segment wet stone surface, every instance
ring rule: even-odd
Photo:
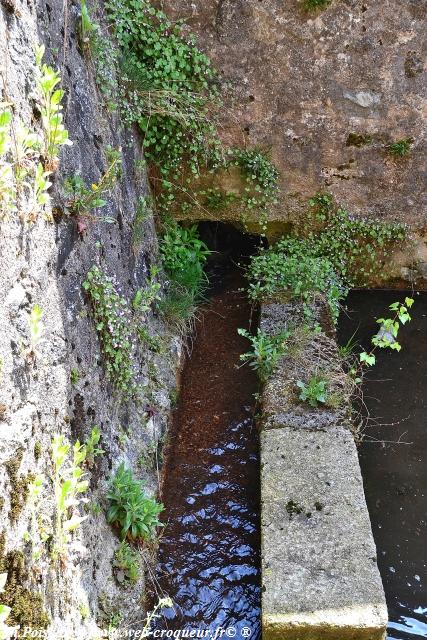
[[[192,352],[184,368],[179,405],[175,413],[170,440],[173,445],[167,454],[162,496],[165,507],[165,530],[160,544],[157,574],[160,588],[172,598],[175,608],[166,610],[156,624],[159,629],[208,629],[214,634],[218,628],[235,629],[236,637],[242,637],[242,630],[250,628],[251,638],[260,639],[259,532],[259,469],[258,436],[253,417],[254,407],[253,393],[257,390],[256,377],[248,367],[238,368],[240,354],[247,350],[247,341],[236,334],[239,327],[248,327],[250,309],[239,289],[242,285],[239,275],[228,275],[220,291],[214,294],[209,305],[203,310]]]

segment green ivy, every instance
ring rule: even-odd
[[[400,223],[379,221],[353,217],[343,208],[336,205],[332,196],[326,193],[319,193],[309,200],[309,205],[306,215],[301,218],[296,225],[294,236],[305,239],[308,253],[317,257],[323,256],[328,258],[336,271],[349,287],[364,286],[377,277],[381,277],[384,263],[392,248],[404,242],[408,235],[408,229],[406,225]]]
[[[184,32],[182,21],[172,23],[163,12],[156,9],[144,0],[107,0],[105,6],[121,52],[119,64],[121,81],[120,88],[120,111],[125,124],[137,123],[142,131],[145,155],[150,162],[156,165],[163,176],[170,176],[176,172],[180,173],[185,162],[194,174],[199,174],[200,166],[219,146],[215,127],[209,116],[210,105],[217,100],[218,94],[215,81],[215,73],[208,57],[196,46],[194,38]]]
[[[311,318],[310,306],[319,292],[323,292],[326,296],[334,321],[338,318],[340,300],[346,296],[347,290],[343,281],[334,269],[332,262],[326,257],[312,255],[309,245],[304,241],[289,237],[281,240],[274,246],[266,250],[261,250],[260,254],[251,258],[248,271],[249,281],[249,297],[254,300],[273,298],[287,293],[291,298],[296,298],[303,301],[307,319]]]
[[[326,296],[334,321],[338,318],[340,300],[346,296],[349,288],[368,284],[371,279],[381,275],[384,260],[392,248],[407,238],[407,227],[399,223],[386,223],[355,218],[351,217],[343,208],[337,207],[329,194],[318,194],[310,200],[307,215],[299,221],[292,235],[283,238],[272,247],[252,258],[248,269],[249,283],[249,295],[253,299],[271,298],[286,293],[292,297],[301,299],[305,304],[306,313],[310,316],[310,306],[319,292]]]

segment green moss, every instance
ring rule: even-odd
[[[350,146],[361,147],[369,144],[372,142],[372,138],[369,134],[364,134],[350,133],[347,138],[346,142],[346,146]]]
[[[42,452],[42,446],[40,442],[38,441],[36,441],[34,445],[34,456],[36,461],[38,461],[40,459]]]
[[[19,469],[22,462],[23,454],[23,450],[22,448],[17,451],[14,457],[8,460],[5,464],[5,468],[8,474],[11,486],[10,499],[10,506],[9,517],[12,522],[13,523],[17,521],[22,511],[28,496],[28,485],[35,479],[35,475],[31,473],[21,476],[19,476]]]
[[[32,592],[23,586],[28,579],[28,572],[25,566],[25,561],[24,554],[20,551],[11,551],[5,555],[5,549],[6,539],[3,531],[0,535],[0,573],[7,573],[7,580],[4,592],[1,597],[2,604],[10,607],[11,611],[8,621],[9,626],[18,625],[22,628],[27,626],[33,629],[46,629],[50,623],[50,619],[43,607],[43,600],[40,594]]]
[[[314,11],[318,9],[324,9],[330,4],[331,0],[304,0],[303,6],[306,11]]]

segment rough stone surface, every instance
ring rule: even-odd
[[[261,518],[263,595],[262,600],[263,640],[379,640],[385,637],[387,613],[382,585],[376,562],[376,554],[349,415],[351,387],[343,370],[324,303],[320,301],[312,311],[324,330],[316,333],[296,329],[289,349],[266,384],[262,396],[263,414],[261,440]],[[301,322],[302,306],[293,302],[264,304],[261,311],[261,328],[270,335]],[[333,406],[314,408],[298,400],[297,380],[308,381],[313,374],[324,376],[328,383],[328,393],[338,401]]]
[[[333,0],[325,10],[306,12],[301,1],[257,0],[167,0],[162,4],[173,17],[184,16],[212,57],[224,80],[230,87],[226,108],[221,111],[221,128],[225,141],[235,145],[261,145],[270,148],[282,171],[282,185],[286,194],[277,215],[281,217],[296,206],[299,198],[310,196],[321,187],[326,187],[351,211],[394,218],[396,214],[405,219],[426,222],[423,195],[423,174],[425,73],[423,50],[425,6],[417,0],[389,0],[380,3],[357,0]],[[395,160],[386,153],[385,146],[396,139],[414,138],[413,152],[406,158]],[[372,136],[372,143],[360,147],[348,146],[348,136],[352,133]]]
[[[262,494],[262,521],[263,639],[284,638],[293,640],[350,639],[358,640],[383,638],[387,619],[387,612],[365,500],[356,449],[351,433],[346,428],[333,428],[324,433],[290,429],[284,425],[281,429],[265,431],[261,434]]]
[[[359,0],[333,0],[324,10],[305,12],[302,0],[166,0],[162,6],[175,18],[185,16],[219,71],[226,95],[219,117],[221,135],[227,145],[248,147],[259,146],[269,149],[281,172],[282,193],[277,208],[271,211],[267,234],[271,239],[286,231],[286,222],[304,214],[306,199],[322,188],[331,192],[340,204],[356,215],[409,222],[417,230],[415,254],[425,249],[426,230],[425,171],[425,53],[423,49],[425,6],[420,0],[389,0],[382,2]],[[412,153],[402,158],[393,157],[387,150],[390,143],[403,138],[413,138]],[[397,277],[405,276],[403,269],[412,259],[412,252],[389,273]],[[369,143],[356,146],[352,144],[352,136],[368,136]]]
[[[111,616],[120,612],[129,624],[143,617],[144,578],[137,585],[120,586],[114,576],[112,561],[119,539],[105,519],[107,482],[112,472],[122,460],[133,469],[136,477],[145,479],[149,493],[157,490],[157,475],[141,461],[164,436],[170,408],[170,391],[176,387],[175,372],[179,354],[179,342],[161,320],[150,313],[140,318],[141,326],[161,340],[160,354],[135,343],[134,356],[135,376],[144,394],[139,406],[122,400],[114,392],[105,375],[99,343],[81,283],[94,263],[115,279],[123,295],[130,301],[138,288],[145,286],[150,265],[157,261],[157,240],[152,216],[148,214],[139,231],[141,242],[133,243],[134,219],[138,199],[148,193],[137,133],[121,131],[118,117],[105,110],[94,82],[92,64],[83,56],[78,44],[78,5],[56,1],[19,4],[19,12],[0,5],[0,55],[1,63],[0,98],[13,103],[14,114],[28,126],[40,127],[34,100],[34,46],[42,40],[46,45],[46,62],[62,70],[66,123],[73,146],[63,149],[59,171],[54,176],[53,203],[61,208],[64,202],[63,179],[79,173],[88,184],[98,181],[106,166],[106,145],[123,148],[123,175],[102,213],[113,218],[115,223],[92,222],[83,238],[78,235],[75,221],[64,216],[52,224],[41,215],[31,224],[18,211],[0,221],[0,381],[0,456],[1,530],[6,536],[5,552],[24,551],[30,573],[24,587],[41,595],[44,607],[51,620],[50,635],[54,640],[100,637],[99,627],[107,627]],[[100,445],[105,452],[90,471],[89,516],[74,537],[87,551],[75,555],[57,571],[45,557],[37,562],[23,539],[31,517],[26,503],[16,524],[9,519],[12,486],[4,465],[24,449],[18,476],[33,472],[52,476],[51,440],[54,433],[61,433],[70,444],[86,438],[95,424],[103,432]],[[35,303],[43,307],[43,337],[33,362],[24,356],[29,338],[28,315]],[[53,520],[54,510],[51,481],[47,480],[42,496],[41,509],[48,522]],[[78,380],[71,381],[72,369],[78,372]]]
[[[304,328],[304,314],[302,305],[295,303],[271,303],[262,305],[260,327],[265,333],[274,335],[285,329],[293,329],[293,334],[287,352],[279,362],[275,374],[266,382],[262,397],[262,429],[280,428],[284,426],[311,430],[326,429],[339,425],[348,425],[351,388],[351,383],[343,369],[334,337],[334,330],[328,317],[327,306],[320,298],[313,312],[324,329],[317,333]],[[307,382],[312,375],[323,376],[328,380],[328,401],[322,409],[313,408],[298,401],[300,391],[297,385],[297,381]]]

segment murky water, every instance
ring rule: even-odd
[[[401,353],[381,351],[377,356],[377,365],[366,377],[364,384],[364,399],[372,418],[378,421],[366,429],[364,441],[359,451],[367,501],[378,551],[378,560],[386,594],[390,620],[388,634],[389,640],[406,640],[427,637],[427,370],[427,292],[414,296],[413,321],[402,329],[399,337],[402,347]],[[385,315],[389,304],[397,300],[404,301],[405,293],[393,291],[352,292],[347,301],[349,317],[342,316],[340,322],[340,340],[342,344],[357,330],[356,338],[366,349],[376,329],[375,318]]]
[[[254,393],[257,389],[256,377],[248,367],[239,368],[239,355],[249,348],[247,341],[236,334],[239,327],[249,328],[250,307],[239,289],[243,284],[238,273],[231,273],[226,279],[222,289],[213,294],[210,304],[203,310],[192,352],[183,372],[181,397],[174,418],[170,440],[173,444],[167,455],[162,495],[167,523],[160,545],[157,575],[162,590],[173,599],[176,607],[165,611],[156,628],[167,629],[210,630],[213,638],[222,627],[229,634],[222,637],[242,637],[250,629],[252,639],[260,639],[259,530],[259,471],[258,436],[254,421]]]

